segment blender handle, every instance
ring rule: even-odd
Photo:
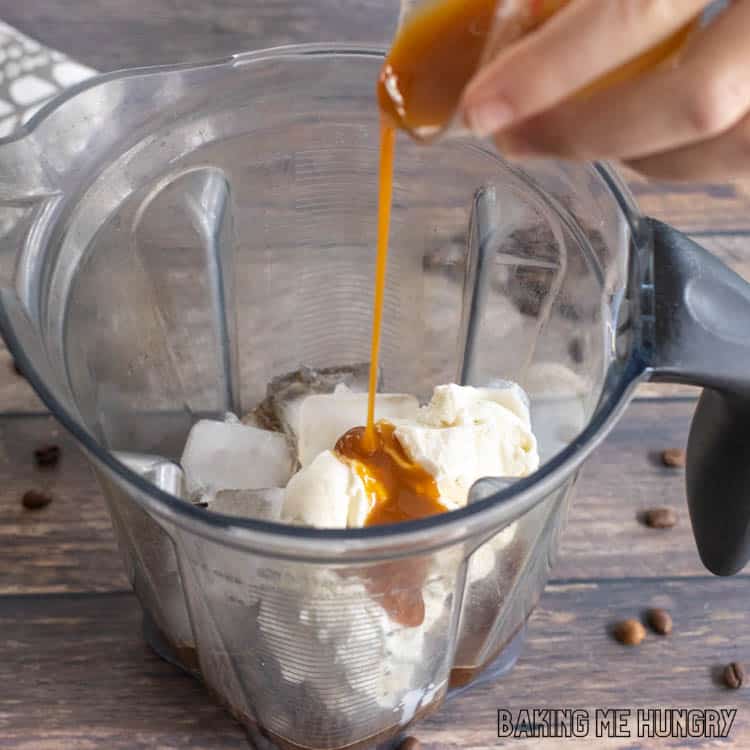
[[[649,218],[653,239],[654,321],[652,371],[653,379],[697,385],[705,387],[692,420],[687,449],[686,482],[688,506],[695,539],[702,562],[715,575],[731,575],[741,570],[750,558],[750,285],[705,249],[671,227]]]

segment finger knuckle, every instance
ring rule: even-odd
[[[742,93],[732,77],[719,71],[706,74],[701,79],[693,80],[686,95],[685,116],[691,130],[696,136],[709,137],[722,133],[733,125],[741,114],[744,103]]]

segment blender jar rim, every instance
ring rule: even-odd
[[[419,520],[367,528],[321,529],[224,515],[209,511],[166,493],[129,468],[95,440],[43,382],[20,346],[4,305],[0,302],[0,327],[10,351],[34,389],[55,418],[74,436],[86,453],[123,483],[137,491],[137,501],[154,515],[189,532],[237,548],[261,549],[264,555],[286,558],[339,562],[369,561],[424,553],[475,537],[485,539],[488,529],[498,529],[526,513],[564,481],[604,438],[612,424],[619,418],[638,382],[647,376],[648,367],[632,351],[612,389],[601,400],[594,415],[581,433],[567,446],[532,474],[461,509]],[[353,56],[383,59],[386,47],[345,43],[311,43],[296,45],[286,45],[238,54],[206,62],[151,66],[117,71],[94,77],[75,86],[45,106],[13,137],[0,140],[0,148],[29,137],[42,121],[53,118],[59,108],[82,92],[111,81],[147,75],[162,75],[209,67],[248,65],[262,61],[291,59],[302,56],[336,58]],[[616,201],[625,221],[631,229],[629,251],[634,253],[639,234],[636,230],[640,217],[634,198],[618,174],[606,163],[595,163],[593,167]]]

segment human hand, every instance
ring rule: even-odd
[[[699,15],[710,2],[706,0],[573,0],[540,28],[504,49],[478,73],[463,94],[461,109],[465,121],[478,136],[492,135],[501,151],[510,157],[553,157],[569,159],[619,159],[644,175],[665,179],[729,179],[750,175],[750,0],[733,0],[707,27],[697,29],[675,59],[620,83],[595,87],[586,96],[573,96],[629,61],[655,47]]]

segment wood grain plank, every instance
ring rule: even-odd
[[[27,380],[14,369],[13,358],[0,337],[0,412],[10,411],[15,412],[35,412],[46,411],[46,407],[42,403]]]
[[[638,386],[635,396],[636,399],[673,398],[692,398],[697,399],[701,393],[701,389],[697,387],[677,384],[647,382]]]
[[[562,579],[679,576],[701,575],[706,572],[696,552],[686,506],[683,470],[662,466],[659,453],[666,448],[685,446],[694,405],[693,401],[644,401],[633,402],[625,415],[605,441],[588,460],[573,498],[567,526],[562,538],[561,555],[552,575]],[[678,523],[672,530],[647,529],[638,519],[639,514],[651,507],[670,506],[678,513]]]
[[[624,170],[628,177],[628,183],[643,213],[665,221],[688,233],[707,233],[718,230],[729,232],[748,232],[750,228],[750,181],[740,181],[733,183],[668,183],[647,181]]]
[[[242,731],[223,709],[210,700],[199,683],[154,655],[141,637],[141,612],[134,596],[128,593],[90,596],[30,597],[0,597],[0,626],[3,632],[0,647],[0,749],[47,750],[91,750],[95,748],[126,748],[130,750],[179,748],[247,748]]]
[[[0,17],[48,45],[59,48],[98,70],[107,71],[123,67],[205,60],[252,49],[296,42],[353,41],[384,44],[391,38],[398,16],[399,0],[351,0],[344,6],[336,0],[317,0],[313,3],[278,0],[249,1],[243,0],[213,0],[209,3],[197,0],[140,0],[124,3],[113,0],[56,0],[55,4],[29,3],[25,8],[15,0],[0,0]]]
[[[6,417],[0,418],[0,465],[3,481],[0,497],[0,594],[66,591],[105,591],[128,588],[109,518],[97,484],[88,465],[70,437],[51,417]],[[41,470],[34,465],[33,452],[36,447],[49,441],[61,446],[61,460],[56,468]],[[50,505],[38,511],[28,511],[20,504],[22,493],[31,488],[43,489],[55,498]]]
[[[525,649],[513,673],[496,683],[477,686],[448,702],[439,714],[423,722],[414,730],[428,748],[491,747],[582,747],[595,749],[675,747],[673,742],[644,740],[634,745],[589,739],[567,744],[546,740],[500,742],[495,735],[497,708],[627,708],[664,706],[737,707],[739,711],[731,736],[732,747],[747,747],[750,742],[749,693],[728,691],[714,679],[718,667],[729,661],[745,659],[750,651],[750,634],[746,626],[746,580],[697,578],[685,580],[591,582],[549,586],[530,622]],[[66,750],[166,748],[244,748],[241,730],[204,692],[199,684],[153,655],[145,645],[139,631],[140,613],[134,597],[128,594],[0,598],[0,621],[3,639],[0,650],[0,747],[4,750]],[[608,632],[615,620],[638,615],[647,606],[663,606],[671,610],[676,625],[672,636],[665,638],[650,634],[640,648],[628,649],[614,642]],[[717,747],[712,741],[696,741],[690,748]]]
[[[686,580],[630,581],[549,586],[530,622],[526,647],[513,673],[494,685],[479,686],[451,703],[415,733],[431,748],[480,748],[495,746],[534,750],[572,748],[647,750],[670,747],[711,748],[719,746],[716,740],[632,740],[598,740],[594,738],[567,740],[540,739],[499,741],[496,736],[496,708],[569,708],[736,707],[738,712],[728,746],[747,747],[750,740],[750,718],[747,691],[730,692],[717,681],[717,672],[727,661],[747,659],[746,582],[740,579],[693,579]],[[668,607],[674,618],[674,635],[664,638],[651,633],[639,648],[624,648],[610,637],[611,625],[626,617],[638,617],[643,609],[653,606]]]
[[[704,571],[694,548],[684,501],[683,471],[661,467],[657,455],[660,450],[685,444],[693,401],[642,401],[632,404],[621,422],[586,464],[573,501],[554,577],[569,579],[703,575]],[[88,467],[68,436],[48,417],[22,419],[0,417],[0,457],[6,478],[0,497],[0,594],[27,592],[96,591],[120,590],[127,587],[104,502]],[[637,521],[638,512],[658,504],[676,508],[680,523],[670,531],[647,529]],[[63,458],[58,469],[41,474],[30,459],[35,446],[51,439],[62,445]],[[23,509],[18,500],[25,489],[39,486],[47,488],[58,498],[45,509],[32,513]]]

